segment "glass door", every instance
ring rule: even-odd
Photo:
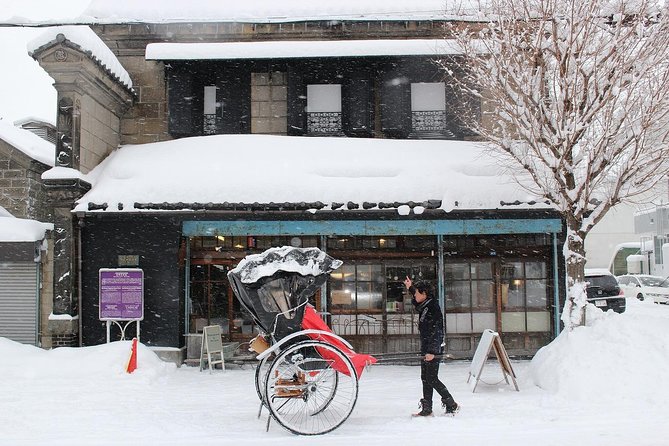
[[[232,334],[237,327],[243,325],[235,321],[234,300],[227,277],[227,273],[232,266],[225,263],[214,263],[203,260],[194,259],[191,264],[190,279],[190,310],[189,319],[191,333],[201,333],[204,326],[211,325],[220,325],[224,338],[230,339]]]

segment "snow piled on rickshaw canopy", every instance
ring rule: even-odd
[[[334,271],[342,265],[342,261],[331,257],[324,252],[317,248],[300,248],[286,246],[269,249],[259,254],[250,255],[244,258],[231,272],[237,275],[243,283],[254,283],[264,277],[269,277],[280,271],[299,273],[304,276],[311,275],[316,276]]]

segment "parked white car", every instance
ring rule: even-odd
[[[636,297],[640,300],[648,299],[660,304],[669,304],[669,278],[664,278],[659,276],[647,275],[640,275],[622,275],[617,277],[619,285],[627,297]]]

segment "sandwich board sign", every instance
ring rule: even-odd
[[[478,345],[471,363],[469,375],[467,381],[474,392],[480,379],[483,367],[490,354],[493,349],[502,370],[506,383],[509,384],[509,377],[512,380],[516,391],[519,391],[515,374],[511,365],[510,360],[498,333],[490,329],[486,329],[483,333],[480,341]]]
[[[202,342],[200,362],[200,371],[204,370],[204,363],[207,362],[210,374],[212,370],[212,365],[221,364],[222,369],[225,370],[225,365],[222,338],[222,330],[220,325],[210,325],[203,328]],[[215,355],[219,355],[218,359],[216,359]]]

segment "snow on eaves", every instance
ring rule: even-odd
[[[43,223],[35,220],[16,218],[9,213],[6,209],[0,206],[0,242],[29,242],[40,241],[44,239],[47,230],[53,230],[53,224],[49,223]]]
[[[7,23],[24,25],[103,24],[162,23],[236,22],[241,23],[286,23],[322,21],[336,22],[341,21],[420,21],[443,20],[481,20],[480,0],[339,0],[335,1],[293,0],[247,0],[243,2],[212,0],[171,0],[149,1],[125,0],[93,0],[84,11],[72,5],[62,5],[56,14],[46,15],[40,11],[26,10],[19,16],[4,16],[0,10],[0,23]]]
[[[440,39],[385,39],[381,40],[335,40],[236,42],[207,42],[177,43],[165,42],[148,44],[146,50],[146,60],[200,60],[223,59],[270,59],[293,58],[326,57],[352,57],[406,55],[418,55],[439,56],[455,54],[461,54],[462,50],[456,45],[455,41]]]
[[[19,128],[4,120],[0,120],[0,139],[35,160],[49,166],[54,166],[55,158],[55,145],[43,139],[31,132],[27,130]]]
[[[545,201],[526,192],[513,177],[500,168],[499,157],[491,157],[483,144],[463,141],[296,137],[257,135],[216,135],[137,145],[126,145],[116,150],[85,177],[92,187],[77,203],[74,211],[117,212],[132,212],[158,210],[185,211],[206,209],[231,210],[265,205],[267,209],[285,209],[296,203],[294,209],[381,209],[396,208],[399,213],[406,212],[407,203],[415,212],[423,208],[438,207],[445,210],[509,209],[516,208],[551,208]]]
[[[32,123],[43,123],[51,125],[55,127],[56,123],[50,120],[46,120],[45,118],[34,116],[26,116],[22,118],[17,120],[13,121],[14,126],[19,127],[20,127],[25,124]]]
[[[50,28],[27,44],[28,53],[32,56],[38,51],[57,42],[66,41],[86,54],[94,61],[129,90],[132,91],[132,81],[128,73],[113,53],[95,33],[87,26],[58,26]]]
[[[478,2],[474,0],[339,0],[335,1],[293,0],[249,0],[241,2],[223,2],[219,0],[193,0],[186,2],[179,0],[163,0],[156,2],[129,0],[93,0],[90,5],[82,14],[81,21],[89,20],[94,23],[162,23],[207,22],[272,23],[285,23],[307,21],[389,21],[442,20],[454,15],[458,18],[478,16]]]

